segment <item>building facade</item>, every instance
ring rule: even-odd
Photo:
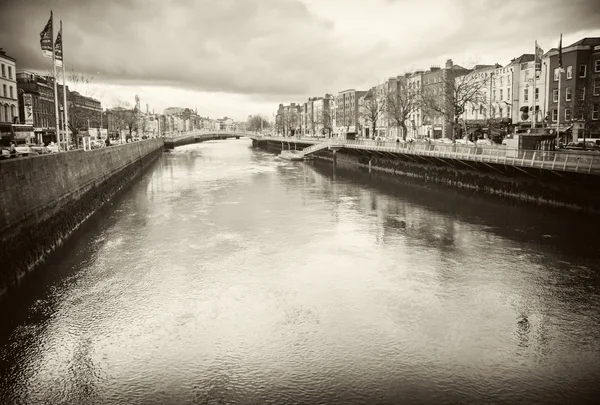
[[[583,131],[586,131],[586,136],[600,139],[600,37],[585,38],[569,46],[562,49],[562,59],[564,71],[560,80],[560,91],[559,87],[559,78],[558,49],[551,49],[544,57],[549,67],[546,79],[548,84],[548,94],[546,108],[549,126],[557,129],[564,141],[576,140],[583,137]]]
[[[335,117],[336,123],[335,132],[337,136],[343,137],[347,133],[355,133],[359,132],[359,118],[360,114],[359,107],[359,99],[365,95],[368,91],[358,91],[354,89],[349,89],[339,93],[336,97],[335,106]]]
[[[463,118],[455,116],[454,104],[456,95],[462,91],[460,86],[456,84],[459,79],[462,84],[466,80],[458,78],[467,74],[472,71],[454,63],[452,59],[448,59],[443,69],[436,66],[432,66],[429,71],[423,72],[421,95],[429,101],[425,107],[421,110],[422,114],[423,132],[427,137],[434,138],[452,138],[454,131],[455,118]],[[431,108],[431,105],[436,105],[436,108]]]
[[[407,123],[408,131],[408,138],[420,139],[426,136],[422,123],[423,113],[422,108],[419,108],[409,115],[409,122]],[[409,90],[419,99],[421,98],[422,92],[423,75],[424,71],[420,70],[411,73],[406,76],[406,84]]]
[[[53,79],[50,77],[44,77],[32,72],[24,71],[17,72],[17,85],[20,91],[24,94],[32,94],[37,107],[34,111],[33,123],[35,132],[50,135],[55,134],[55,111]]]
[[[16,70],[16,60],[12,57],[6,54],[4,50],[0,47],[0,122],[13,123],[19,123],[18,85],[17,87]]]

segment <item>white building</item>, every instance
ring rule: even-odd
[[[5,53],[1,47],[0,49],[0,122],[13,122],[15,118],[19,121],[18,96],[16,74],[16,60]]]
[[[407,137],[417,139],[423,138],[427,135],[422,123],[423,114],[422,109],[420,107],[410,115],[408,124],[407,122],[408,132]],[[406,76],[408,90],[416,94],[416,97],[420,97],[422,93],[423,74],[423,70],[418,70]]]

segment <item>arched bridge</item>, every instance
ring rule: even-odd
[[[199,130],[195,131],[190,131],[182,134],[171,136],[164,136],[164,144],[166,149],[174,149],[175,147],[212,140],[234,138],[238,139],[241,137],[249,136],[255,134],[254,132],[221,130]]]

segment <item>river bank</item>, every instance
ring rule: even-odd
[[[475,167],[471,169],[462,167],[440,159],[435,163],[415,160],[405,156],[393,156],[348,149],[342,149],[335,152],[328,150],[317,151],[313,154],[314,158],[333,163],[335,157],[335,164],[366,169],[400,177],[406,181],[423,184],[436,184],[530,204],[570,210],[600,216],[600,176],[584,173],[565,172],[559,173],[554,171],[538,169],[527,171],[515,166],[497,165],[488,164]],[[269,142],[258,146],[278,154],[281,150],[280,143]]]
[[[2,241],[0,251],[0,295],[36,267],[91,215],[157,159],[163,150],[163,139],[153,139],[139,142],[89,151],[79,150],[63,153],[0,162],[0,174],[3,186],[0,195],[1,208],[0,215],[0,233]]]

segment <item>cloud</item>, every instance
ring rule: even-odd
[[[67,65],[104,83],[161,88],[172,87],[214,94],[219,93],[246,95],[262,102],[269,100],[299,101],[311,96],[353,87],[365,89],[385,78],[417,67],[426,68],[431,64],[442,64],[448,56],[458,62],[480,54],[480,63],[508,63],[510,58],[533,51],[533,42],[536,38],[545,50],[555,46],[560,32],[575,42],[574,32],[586,33],[599,28],[600,9],[596,0],[325,0],[171,0],[15,0],[0,2],[0,37],[7,52],[16,57],[19,68],[46,70],[50,61],[40,56],[39,33],[47,20],[50,8],[54,10],[55,22],[62,18],[64,24],[65,54]]]
[[[267,94],[296,95],[335,82],[342,67],[350,65],[355,54],[343,51],[333,32],[333,24],[312,14],[303,3],[296,0],[263,0],[145,1],[141,0],[113,1],[80,0],[67,2],[32,0],[7,7],[2,12],[0,33],[13,39],[9,52],[17,57],[20,68],[41,69],[48,65],[48,60],[42,58],[39,48],[39,33],[45,24],[50,8],[54,9],[55,21],[62,19],[64,24],[65,58],[68,66],[73,65],[76,70],[88,74],[100,72],[102,79],[190,87],[200,90],[248,94]]]

